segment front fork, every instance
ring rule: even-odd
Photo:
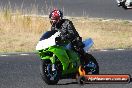
[[[52,64],[52,71],[55,71],[56,70],[55,65],[56,64]]]
[[[54,53],[53,55],[50,59],[52,63],[52,71],[55,71],[56,70],[55,66],[56,68],[55,63],[55,58],[56,60],[55,55]]]

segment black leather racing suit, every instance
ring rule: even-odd
[[[83,48],[84,46],[84,44],[82,42],[82,38],[80,37],[73,24],[70,20],[66,19],[62,19],[59,23],[56,24],[51,26],[51,30],[56,30],[61,32],[61,39],[64,40],[65,40],[65,39],[70,41],[71,43],[72,49],[80,54],[80,59],[83,64],[83,62],[85,57],[85,53]]]

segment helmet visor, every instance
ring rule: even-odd
[[[56,17],[51,17],[50,22],[51,24],[55,24],[59,22],[60,18]]]

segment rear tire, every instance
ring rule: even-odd
[[[86,74],[99,74],[99,66],[95,58],[90,54],[86,54],[86,58],[84,66],[84,68],[86,72]]]
[[[45,83],[49,85],[53,85],[57,84],[61,76],[61,72],[62,72],[60,69],[59,65],[55,65],[56,70],[54,71],[53,72],[51,68],[52,66],[51,67],[52,64],[50,60],[41,60],[40,71],[42,72],[40,73],[42,78]]]
[[[79,76],[77,80],[78,84],[83,85],[85,84],[86,80],[87,79],[83,76],[80,76],[80,78]]]

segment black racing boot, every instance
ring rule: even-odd
[[[80,54],[80,59],[81,65],[84,65],[86,62],[86,52],[82,49],[80,49],[78,53]]]

